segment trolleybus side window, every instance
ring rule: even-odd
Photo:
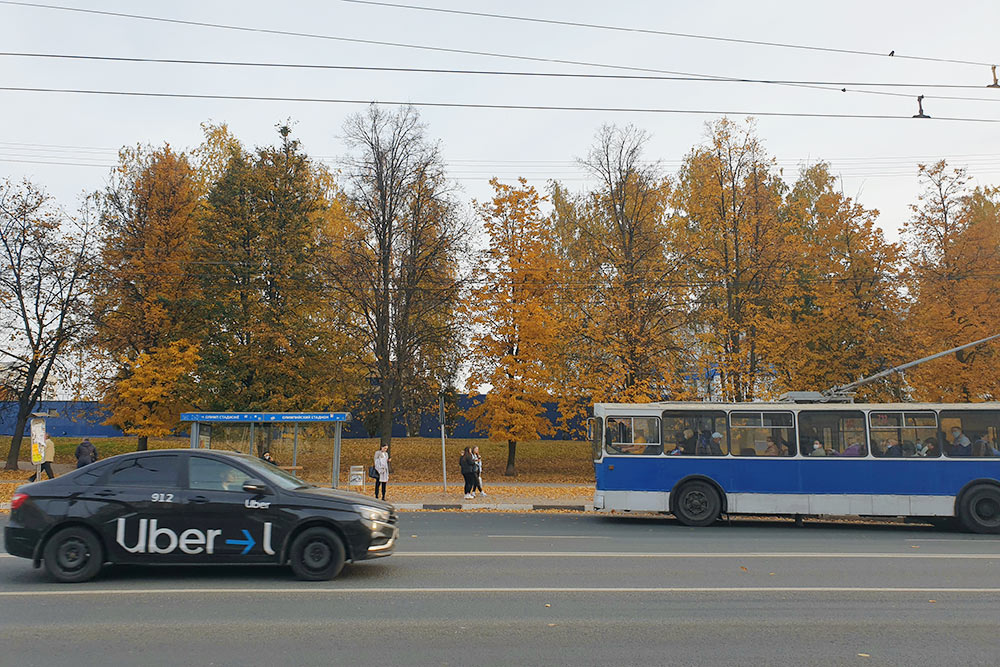
[[[1000,457],[1000,411],[992,410],[945,410],[940,412],[940,442],[947,457]]]
[[[661,454],[663,450],[660,438],[659,417],[608,417],[606,421],[605,438],[605,447],[607,452],[612,454],[655,455]]]
[[[732,454],[740,456],[794,456],[795,431],[792,412],[766,412],[732,411],[730,415],[732,446]]]
[[[866,457],[868,448],[866,434],[864,413],[860,411],[838,411],[802,410],[798,415],[800,452],[804,456],[821,456]]]
[[[882,458],[932,458],[940,456],[940,449],[937,443],[937,418],[934,412],[902,412],[874,411],[869,414],[869,421],[871,440],[871,449],[874,456]]]
[[[686,455],[719,456],[726,455],[729,450],[728,429],[726,413],[722,411],[665,411],[662,415],[664,439],[664,450],[669,455]]]

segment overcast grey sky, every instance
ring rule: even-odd
[[[821,81],[864,81],[969,84],[979,89],[884,88],[910,98],[762,84],[477,76],[76,61],[0,56],[0,86],[211,94],[530,105],[622,107],[764,112],[882,114],[905,117],[897,120],[759,117],[758,132],[791,181],[802,161],[829,160],[848,194],[882,213],[880,224],[893,237],[917,194],[916,163],[943,158],[968,169],[979,185],[1000,183],[1000,124],[915,120],[916,94],[925,93],[924,109],[929,115],[1000,119],[1000,89],[987,89],[989,67],[790,49],[418,11],[326,0],[287,0],[281,3],[246,0],[193,1],[51,0],[55,5],[287,31],[732,77]],[[35,180],[72,210],[78,193],[102,187],[119,146],[146,142],[189,149],[200,141],[199,122],[225,122],[249,146],[275,142],[274,125],[289,117],[309,154],[334,159],[345,151],[339,136],[344,118],[364,107],[344,104],[140,98],[53,93],[0,91],[0,177]],[[1000,2],[991,1],[693,2],[639,0],[583,1],[399,0],[407,4],[737,38],[992,63],[999,59]],[[0,49],[11,52],[401,67],[611,73],[615,70],[184,25],[0,4]],[[551,177],[579,189],[587,184],[573,160],[585,154],[599,125],[634,123],[653,134],[648,153],[672,172],[689,148],[703,140],[709,115],[435,108],[418,107],[468,199],[489,197],[488,178],[525,176],[540,187]],[[988,98],[996,101],[931,99],[936,95]]]

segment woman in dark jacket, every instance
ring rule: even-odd
[[[460,466],[462,475],[464,479],[464,487],[465,499],[470,499],[474,498],[471,492],[475,485],[477,473],[476,464],[475,460],[469,447],[466,446],[460,459]]]

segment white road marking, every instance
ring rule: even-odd
[[[0,591],[0,597],[121,596],[215,594],[241,594],[256,595],[293,594],[297,595],[312,594],[365,595],[373,593],[394,594],[474,594],[495,593],[600,594],[641,593],[880,593],[936,594],[947,593],[1000,595],[1000,588],[910,587],[775,587],[450,587],[436,588],[414,587],[371,587],[332,588],[322,587],[283,588],[208,588],[84,589],[75,588],[64,590],[40,589],[21,591]]]
[[[527,538],[550,539],[613,539],[609,536],[583,535],[584,536],[561,535],[553,535],[549,536],[543,535],[516,535],[499,534],[495,535],[487,535],[488,538],[513,538],[522,539]]]
[[[394,553],[393,558],[410,557],[423,558],[428,557],[485,558],[524,557],[551,558],[681,559],[746,559],[769,558],[838,559],[942,559],[1000,560],[1000,553],[992,554],[957,554],[914,552],[887,553],[883,552],[862,553],[856,552],[841,553],[821,552],[728,553],[674,552],[657,552],[653,553],[631,552],[606,552],[512,551],[466,552],[422,551],[403,551]]]

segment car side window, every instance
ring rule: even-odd
[[[178,486],[179,460],[179,455],[169,455],[145,456],[130,458],[114,465],[106,477],[105,484],[111,486],[141,486],[174,487]]]
[[[189,458],[188,472],[189,476],[189,486],[193,489],[227,491],[241,491],[244,483],[251,476],[240,469],[226,463],[212,459],[195,456]]]

